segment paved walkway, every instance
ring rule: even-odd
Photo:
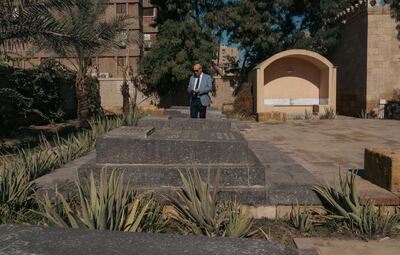
[[[379,240],[371,240],[367,242],[359,240],[345,240],[333,239],[311,238],[295,238],[294,241],[298,249],[313,249],[320,255],[363,255],[391,255],[400,254],[400,239],[392,239],[386,238]]]
[[[266,142],[271,143],[291,157],[294,160],[305,168],[321,182],[325,181],[330,182],[337,179],[338,175],[339,169],[343,172],[353,169],[363,169],[364,151],[365,147],[388,147],[396,149],[400,149],[400,121],[384,120],[369,120],[339,117],[337,120],[326,120],[288,121],[284,123],[273,124],[261,123],[247,123],[249,128],[242,130],[242,132],[250,144],[255,141],[259,143]],[[374,198],[389,204],[398,201],[398,197],[387,191],[360,178],[359,185],[361,194],[366,198]]]

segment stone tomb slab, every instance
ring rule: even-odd
[[[143,118],[139,120],[137,126],[140,127],[153,127],[157,129],[162,129],[185,130],[201,130],[226,131],[232,129],[230,120],[220,119],[191,119],[179,117],[174,117],[167,115],[165,116],[151,116]]]
[[[5,254],[9,255],[20,254],[61,255],[61,254],[86,255],[126,255],[136,254],[157,255],[161,254],[166,255],[184,254],[199,255],[211,255],[215,254],[224,255],[235,255],[248,254],[259,255],[263,254],[286,255],[299,255],[298,251],[287,248],[271,241],[243,238],[224,238],[216,237],[212,238],[193,236],[183,236],[167,234],[135,233],[131,233],[115,231],[107,231],[61,228],[46,228],[34,226],[20,225],[0,225],[0,254]]]
[[[151,128],[141,127],[124,127],[112,131],[99,138],[96,143],[97,157],[97,163],[102,164],[187,164],[205,163],[214,164],[220,163],[243,164],[248,162],[248,148],[247,143],[239,132],[232,131],[220,132],[211,132],[203,130],[177,130],[167,129],[159,130]]]

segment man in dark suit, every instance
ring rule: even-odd
[[[199,63],[193,66],[193,74],[190,78],[188,87],[188,91],[190,95],[190,112],[191,118],[206,118],[206,111],[211,102],[211,100],[208,94],[212,89],[212,80],[211,76],[206,74],[202,72],[202,67]]]

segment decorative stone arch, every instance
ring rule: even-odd
[[[254,111],[262,121],[264,115],[273,112],[282,112],[288,114],[304,114],[305,110],[319,114],[327,108],[332,108],[336,111],[336,67],[327,59],[321,55],[312,51],[295,49],[282,52],[275,55],[256,66],[249,74],[249,82],[252,84],[254,93]]]

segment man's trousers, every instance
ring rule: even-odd
[[[199,117],[205,119],[206,117],[206,113],[207,107],[202,105],[201,102],[200,98],[192,98],[190,108],[190,112],[191,118],[197,118]]]

